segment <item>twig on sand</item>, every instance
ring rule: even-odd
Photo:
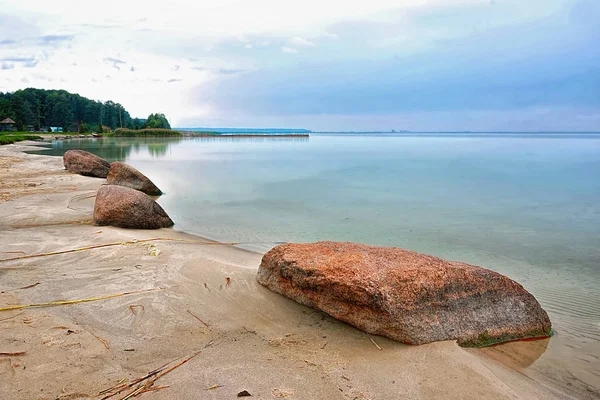
[[[113,246],[119,246],[154,241],[172,241],[192,243],[208,245],[233,245],[240,244],[237,242],[227,242],[205,241],[174,238],[166,238],[160,237],[158,238],[154,238],[121,242],[117,242],[95,245],[60,251],[19,256],[4,259],[0,259],[0,262],[48,256],[69,253]]]
[[[208,324],[201,319],[197,316],[188,310],[186,310],[187,312],[203,324],[207,327],[209,327],[209,324]]]
[[[204,390],[209,391],[209,390],[213,390],[221,387],[225,387],[222,385],[214,384],[216,385],[213,385],[207,388],[204,388]]]
[[[145,389],[138,394],[140,394],[152,391],[155,391],[163,389],[170,387],[169,385],[162,385],[164,386],[160,386],[150,387],[146,389]]]
[[[20,290],[32,288],[40,284],[40,282],[39,282],[26,286],[19,288],[16,290]]]
[[[172,361],[152,371],[147,374],[128,383],[118,384],[110,388],[99,392],[99,395],[106,395],[100,400],[105,400],[130,390],[121,400],[124,400],[132,398],[149,391],[164,389],[169,386],[153,386],[155,382],[163,376],[169,373],[175,369],[186,363],[201,353],[200,350],[189,357],[170,367],[167,366],[174,362]]]
[[[382,349],[371,337],[370,340],[379,350],[383,350]]]
[[[26,352],[22,351],[24,352],[0,352],[0,356],[21,356],[26,354]]]
[[[124,378],[112,387],[103,390],[99,392],[99,395],[107,394],[102,400],[107,399],[118,394],[123,391],[128,389],[137,384],[157,374],[162,371],[170,364],[175,361],[171,361],[154,370],[141,377],[137,378],[131,382],[125,383],[128,380]]]
[[[37,282],[37,283],[22,287],[13,289],[8,289],[0,292],[1,293],[9,292],[11,291],[27,289],[32,288],[40,284],[40,282]]]
[[[140,293],[158,290],[163,290],[160,288],[152,288],[150,289],[140,290],[136,291],[120,293],[106,296],[74,300],[56,301],[52,302],[31,304],[19,305],[12,306],[1,308],[0,307],[0,311],[7,311],[11,310],[28,308],[33,307],[46,307],[60,305],[68,305],[72,304],[102,300]]]
[[[99,337],[92,333],[93,336],[100,341],[104,345],[106,349],[110,349],[110,348],[107,342],[103,339]]]

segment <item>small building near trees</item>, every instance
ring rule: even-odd
[[[14,131],[15,129],[14,124],[15,126],[16,122],[9,118],[3,119],[5,120],[0,121],[0,131]]]

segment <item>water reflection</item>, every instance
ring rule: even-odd
[[[191,138],[192,140],[200,142],[252,142],[256,143],[273,142],[308,142],[310,137],[304,136],[295,137],[285,136],[280,136],[274,135],[269,137],[264,136],[258,137],[251,137],[247,136],[241,137],[227,136],[199,137]]]
[[[149,154],[154,158],[159,158],[164,157],[167,153],[169,148],[169,144],[167,143],[148,143],[147,146]]]
[[[182,138],[104,138],[95,140],[91,145],[90,142],[80,143],[81,147],[110,161],[119,160],[123,161],[127,159],[133,154],[147,153],[153,158],[162,158],[168,153],[169,147],[182,141]]]
[[[513,369],[524,368],[528,367],[540,358],[546,351],[550,341],[550,338],[532,341],[519,341],[502,344],[497,346],[487,347],[482,349],[474,350],[473,351],[483,353],[488,357],[504,364]]]
[[[109,161],[124,161],[130,159],[133,155],[142,156],[147,155],[153,159],[159,159],[167,157],[175,145],[182,145],[198,143],[207,144],[230,143],[259,143],[263,144],[268,142],[279,143],[305,143],[309,141],[309,137],[283,137],[279,136],[265,137],[246,137],[217,136],[211,137],[171,138],[104,138],[57,140],[52,142],[51,147],[47,150],[30,151],[29,154],[38,154],[62,156],[67,151],[73,149],[81,149],[95,154]]]
[[[180,138],[104,138],[100,139],[79,139],[61,140],[53,141],[50,148],[46,150],[31,151],[30,154],[37,154],[61,156],[67,151],[73,149],[81,149],[93,153],[109,161],[124,161],[134,154],[142,154],[146,153],[156,159],[165,157],[168,153],[170,146],[178,143],[186,139]]]

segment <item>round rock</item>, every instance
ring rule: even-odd
[[[63,157],[64,167],[70,172],[87,176],[106,178],[110,168],[110,163],[98,156],[82,150],[68,150]]]
[[[145,193],[149,195],[157,196],[162,194],[162,192],[152,181],[139,171],[130,165],[120,162],[114,162],[110,164],[110,169],[107,178],[107,183],[110,185],[116,185],[128,187]]]
[[[139,191],[126,187],[111,185],[106,185],[101,187],[98,191],[95,202],[93,219],[95,225],[110,225],[118,227],[136,229],[155,229],[169,227],[175,225],[171,219],[160,205],[147,195]]]

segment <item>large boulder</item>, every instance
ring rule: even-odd
[[[107,177],[110,167],[110,163],[100,157],[88,152],[81,150],[69,150],[64,154],[63,159],[64,165],[67,170],[73,173],[89,176],[103,178]]]
[[[149,195],[161,195],[162,191],[148,178],[143,174],[133,167],[121,162],[114,162],[110,164],[110,169],[107,178],[107,183],[110,185],[116,185],[128,187],[145,193]]]
[[[130,188],[112,185],[105,185],[100,188],[97,193],[94,209],[93,220],[96,225],[110,225],[124,228],[141,229],[155,229],[173,226],[174,223],[160,205],[147,195],[139,191]]]
[[[532,295],[516,282],[494,271],[463,263],[446,261],[436,257],[396,248],[385,248],[352,243],[321,242],[310,244],[285,244],[276,247],[264,255],[257,276],[258,282],[272,290],[307,306],[318,309],[369,333],[384,336],[408,344],[422,344],[436,341],[457,340],[461,346],[480,347],[497,343],[530,338],[544,338],[551,335],[551,323],[547,314]]]

